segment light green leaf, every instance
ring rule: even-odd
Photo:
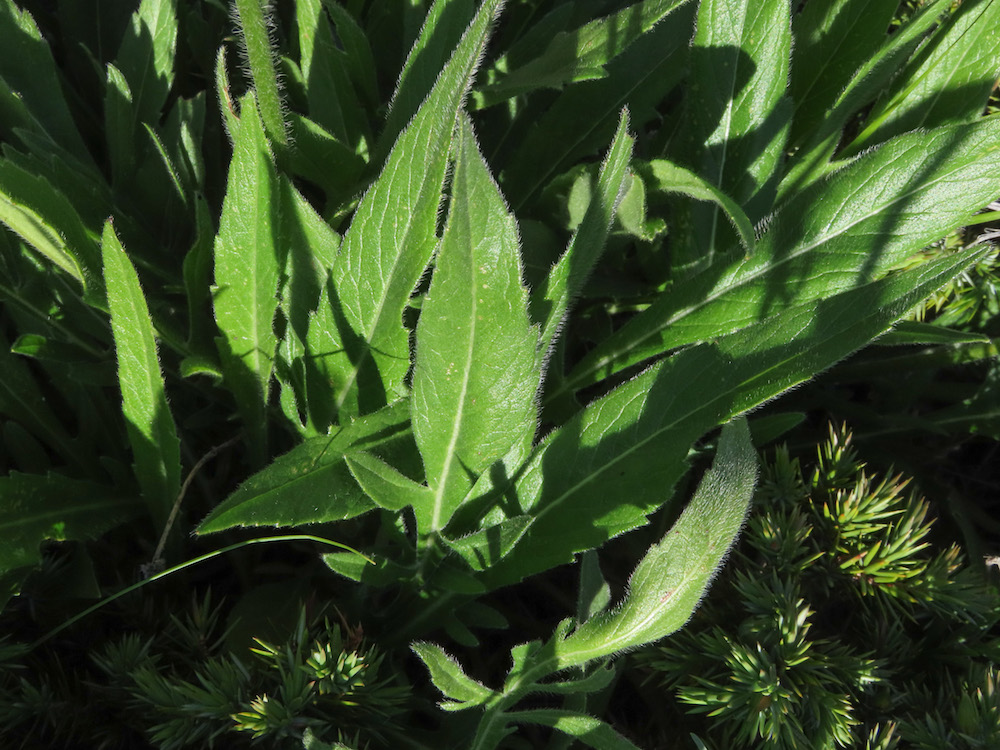
[[[417,514],[423,514],[432,503],[434,498],[430,489],[426,486],[413,481],[383,461],[365,452],[359,452],[345,456],[345,461],[352,474],[367,496],[380,507],[390,510],[400,510],[411,505]]]
[[[647,515],[670,498],[670,490],[685,470],[685,462],[690,446],[710,429],[804,382],[880,335],[922,299],[988,252],[981,249],[975,249],[787,310],[737,332],[685,350],[651,368],[590,405],[543,441],[516,481],[514,494],[508,485],[495,491],[504,494],[507,515],[533,514],[535,521],[510,555],[482,575],[491,587],[509,584],[572,559],[574,553],[598,547],[614,536],[643,524]],[[608,504],[607,497],[628,498],[628,503]],[[512,493],[517,497],[516,509],[510,510]]]
[[[571,711],[556,709],[532,709],[513,712],[508,712],[504,715],[505,719],[518,724],[529,723],[552,727],[578,740],[586,746],[600,750],[640,750],[640,748],[613,729],[609,724],[597,718]]]
[[[368,417],[359,419],[345,427],[336,428],[331,435],[311,438],[277,459],[266,468],[251,477],[212,511],[196,530],[198,534],[212,533],[236,526],[291,526],[352,518],[375,507],[356,484],[344,460],[344,456],[353,451],[370,450],[380,446],[387,451],[408,431],[409,403],[400,402]]]
[[[628,134],[629,114],[627,109],[622,109],[618,128],[604,161],[594,190],[583,218],[566,251],[545,279],[541,288],[532,298],[532,317],[542,324],[540,351],[544,354],[548,353],[564,322],[573,300],[579,295],[604,249],[616,210],[624,194],[634,139]]]
[[[1000,119],[988,118],[979,123],[904,135],[853,161],[829,179],[798,194],[782,207],[759,242],[755,254],[724,267],[711,268],[672,289],[588,353],[550,397],[585,386],[657,354],[744,327],[786,306],[823,298],[887,272],[923,247],[969,221],[972,215],[996,195],[994,177],[1000,170]]]
[[[269,139],[280,149],[288,145],[287,125],[284,118],[284,109],[275,65],[276,53],[272,47],[272,34],[271,21],[264,13],[265,0],[235,0],[236,17],[241,30],[245,53],[254,85],[255,97],[248,99],[244,96],[244,103],[259,107],[261,121]]]
[[[283,248],[276,243],[275,231],[278,197],[276,172],[251,93],[242,98],[242,117],[236,138],[215,248],[215,280],[214,311],[222,336],[216,339],[227,387],[232,391],[245,424],[254,462],[260,465],[266,454],[266,424],[265,408],[277,342],[272,326],[277,304],[279,270],[284,267]]]
[[[483,105],[487,106],[540,88],[557,88],[567,83],[604,77],[606,63],[618,56],[640,36],[648,32],[668,14],[687,0],[646,0],[633,4],[613,14],[593,21],[572,31],[560,32],[552,40],[543,54],[506,74],[496,83],[483,89]]]
[[[521,460],[527,455],[537,426],[536,395],[541,375],[536,355],[538,336],[527,318],[527,292],[522,283],[517,228],[477,148],[469,121],[461,120],[450,210],[429,291],[423,302],[417,332],[412,404],[414,436],[420,449],[433,499],[431,505],[415,508],[418,528],[422,534],[443,530],[477,477],[489,467],[519,445]]]
[[[849,148],[851,154],[905,131],[973,120],[981,116],[997,80],[1000,63],[1000,3],[993,0],[964,1],[914,59],[903,74],[893,82],[893,92],[870,113],[865,126]]]
[[[375,153],[374,164],[380,164],[398,138],[399,134],[412,119],[429,94],[453,52],[475,16],[476,4],[474,0],[435,0],[427,12],[418,36],[406,58],[390,103],[390,108]]]
[[[157,124],[173,82],[174,74],[173,68],[178,28],[176,9],[176,0],[142,0],[138,9],[132,16],[114,62],[115,66],[123,75],[135,95],[134,108],[136,124],[142,122],[152,125]]]
[[[627,595],[618,607],[592,617],[565,640],[554,645],[560,668],[578,666],[659,640],[680,628],[690,617],[727,554],[746,518],[757,477],[757,461],[746,420],[741,418],[724,426],[713,465],[679,519],[659,543],[650,548],[631,576]]]
[[[141,515],[144,509],[138,499],[118,497],[105,485],[71,479],[55,474],[40,476],[14,472],[0,480],[0,572],[38,564],[41,560],[39,545],[43,540],[88,539],[96,537],[113,527]]]
[[[748,255],[753,254],[756,244],[752,222],[737,202],[710,182],[690,171],[665,159],[655,159],[644,165],[636,167],[646,179],[651,190],[685,195],[696,200],[710,202],[722,210],[736,230],[742,245]]]
[[[446,697],[458,702],[464,708],[480,705],[494,695],[493,691],[466,675],[459,663],[436,644],[425,642],[418,642],[411,645],[413,652],[422,660],[429,671],[432,682]]]
[[[118,365],[118,376],[123,402],[122,409],[133,454],[135,474],[157,527],[163,528],[179,492],[181,471],[179,445],[176,429],[166,398],[153,326],[137,275],[109,220],[105,226],[102,244],[105,280]]]
[[[82,285],[85,300],[90,304],[103,309],[106,305],[102,280],[100,251],[96,239],[90,234],[70,201],[53,187],[46,178],[31,175],[9,161],[0,159],[0,221],[51,262],[69,274]]]
[[[499,0],[486,0],[423,105],[397,141],[379,178],[361,201],[345,239],[332,275],[337,297],[332,304],[341,311],[348,329],[340,331],[342,352],[336,359],[335,404],[349,413],[369,412],[398,397],[404,390],[403,380],[410,366],[409,338],[401,316],[430,259],[436,242],[435,231],[449,151],[458,114],[488,38]]]
[[[525,515],[506,519],[500,523],[454,540],[443,538],[444,543],[453,551],[463,558],[473,570],[481,571],[496,564],[508,554],[522,537],[534,519]]]

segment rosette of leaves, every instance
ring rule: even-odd
[[[1000,601],[979,570],[964,567],[957,545],[933,553],[927,503],[908,490],[902,477],[875,476],[859,461],[848,432],[841,427],[820,448],[817,464],[807,477],[785,449],[778,449],[766,467],[745,538],[736,553],[735,572],[713,590],[695,623],[665,646],[635,655],[650,690],[654,684],[667,694],[648,694],[648,701],[669,701],[672,694],[698,747],[920,747],[984,747],[996,739],[995,659],[1000,642],[992,631],[1000,618]]]
[[[902,269],[919,249],[969,223],[996,197],[1000,127],[984,110],[996,77],[998,3],[933,1],[893,24],[896,2],[661,0],[610,4],[436,0],[392,12],[386,4],[303,0],[275,14],[259,0],[235,3],[245,76],[234,75],[216,4],[147,0],[107,31],[75,23],[69,3],[29,9],[0,0],[0,34],[14,52],[0,57],[0,220],[5,226],[0,398],[7,474],[0,479],[2,593],[16,594],[47,539],[90,539],[134,519],[141,548],[175,531],[170,557],[181,559],[194,515],[200,536],[235,529],[323,524],[363,546],[374,565],[352,554],[323,556],[390,646],[445,632],[458,643],[475,644],[486,627],[506,627],[501,589],[532,591],[533,580],[644,525],[660,509],[677,514],[692,447],[883,335],[923,299],[989,253],[978,246]],[[238,431],[244,447],[216,486],[203,487],[188,516],[174,521],[182,467]],[[709,550],[694,532],[668,544],[677,559],[705,559],[696,590],[710,578],[735,530],[730,523]],[[656,616],[687,617],[665,588]],[[589,718],[560,723],[586,735]],[[212,490],[240,486],[220,502]]]

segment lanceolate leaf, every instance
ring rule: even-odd
[[[118,376],[123,402],[122,408],[133,453],[135,474],[157,526],[163,528],[180,488],[180,455],[176,428],[167,403],[158,357],[154,329],[137,275],[109,220],[105,227],[102,245],[104,273],[118,365]]]
[[[811,186],[784,205],[760,240],[755,255],[724,268],[712,268],[663,294],[657,301],[590,352],[569,375],[561,389],[577,389],[657,354],[751,324],[783,306],[820,298],[863,282],[889,270],[924,246],[962,225],[996,194],[994,176],[1000,168],[1000,120],[989,118],[978,123],[904,135],[859,158],[825,182]]]
[[[275,170],[252,94],[247,94],[242,100],[240,125],[235,139],[226,195],[215,245],[215,282],[214,305],[216,320],[222,335],[217,341],[226,383],[234,395],[249,434],[252,453],[257,464],[262,462],[266,451],[266,428],[265,407],[277,341],[272,324],[277,305],[279,270],[284,267],[283,248],[276,243],[274,234],[279,195]]]
[[[447,697],[462,704],[462,707],[470,707],[482,704],[493,695],[493,691],[466,675],[457,661],[435,644],[424,642],[413,643],[411,648],[427,667],[434,685]]]
[[[435,230],[449,151],[458,114],[484,48],[500,0],[488,0],[481,7],[420,110],[397,141],[378,180],[363,198],[346,235],[333,275],[337,301],[348,329],[341,332],[343,351],[337,360],[336,403],[351,412],[371,411],[394,399],[401,391],[410,360],[408,335],[401,318],[410,296],[431,257],[436,241]]]
[[[536,517],[518,546],[495,567],[485,572],[483,580],[492,586],[506,585],[570,560],[575,552],[597,547],[611,537],[645,523],[645,516],[670,498],[670,489],[684,472],[689,446],[707,431],[805,381],[883,333],[912,306],[987,252],[977,248],[815,302],[797,306],[735,333],[682,351],[593,403],[542,442],[516,483],[517,513]],[[512,514],[508,500],[504,512]]]
[[[499,82],[484,89],[485,103],[493,103],[543,87],[558,87],[566,83],[604,77],[605,73],[604,65],[620,54],[639,36],[649,31],[665,16],[686,0],[646,0],[629,6],[613,14],[593,21],[577,29],[557,34],[543,54],[504,76]]]
[[[588,715],[560,709],[533,709],[506,713],[504,718],[516,724],[532,723],[552,727],[570,736],[576,738],[583,744],[597,750],[640,750],[639,747],[617,732],[612,726],[600,719]]]
[[[753,224],[739,204],[712,183],[692,172],[665,159],[656,159],[638,167],[646,178],[651,190],[657,190],[664,193],[675,193],[685,195],[696,200],[711,202],[724,213],[736,230],[740,241],[748,255],[753,254],[756,245]]]
[[[996,83],[1000,61],[1000,4],[994,0],[981,0],[977,2],[964,2],[912,62],[905,74],[894,82],[893,91],[869,116],[868,125],[851,145],[852,152],[860,151],[869,144],[881,142],[896,134],[915,129],[933,127],[962,120],[974,120],[980,116]]]
[[[250,478],[210,513],[197,529],[198,534],[212,533],[236,526],[291,526],[352,518],[375,507],[354,480],[344,460],[346,453],[363,450],[388,451],[409,431],[409,403],[399,402],[377,413],[358,420],[345,427],[334,429],[331,435],[308,439]]]
[[[136,94],[136,115],[139,121],[156,124],[172,84],[174,72],[174,53],[178,31],[176,11],[176,0],[143,0],[132,18],[115,61],[117,67],[129,82],[130,87]]]
[[[830,159],[835,151],[843,129],[854,114],[877,97],[921,41],[937,22],[947,3],[942,0],[932,0],[918,11],[904,26],[888,37],[883,46],[860,67],[829,110],[824,114],[817,127],[808,133],[808,139],[801,144],[794,161],[779,186],[779,199],[792,195],[830,170]]]
[[[475,15],[476,1],[472,0],[435,0],[428,11],[418,36],[408,54],[391,100],[389,112],[376,151],[376,163],[380,163],[406,125],[414,116],[421,104],[426,98],[453,51]]]
[[[0,159],[0,221],[23,239],[39,253],[74,278],[82,285],[85,298],[91,305],[105,307],[100,254],[96,239],[90,234],[70,201],[53,187],[47,179],[29,174],[10,161]]]
[[[46,134],[51,141],[66,149],[85,164],[93,164],[63,96],[63,89],[51,51],[30,13],[20,10],[13,1],[0,2],[0,37],[3,41],[4,51],[0,58],[0,87],[8,90],[4,100],[15,91],[30,117],[30,129]],[[4,127],[4,135],[9,136],[8,128],[14,123],[4,122],[7,112],[0,115],[0,127]],[[29,123],[17,123],[22,126]]]
[[[789,92],[796,104],[790,139],[791,143],[798,143],[814,130],[859,68],[873,57],[885,40],[892,19],[899,5],[898,0],[843,0],[837,3],[809,2],[793,18],[794,39]]]
[[[698,95],[691,100],[686,119],[689,141],[694,151],[695,171],[747,209],[752,200],[758,208],[748,212],[758,221],[770,208],[791,110],[780,105],[787,89],[791,42],[789,0],[701,0],[691,54],[691,87]],[[694,236],[703,254],[726,248],[716,247],[720,222],[725,220],[717,205],[694,206]],[[760,190],[769,193],[753,201]]]
[[[648,551],[631,576],[627,595],[617,608],[591,618],[569,637],[555,646],[560,668],[579,665],[656,641],[677,630],[688,620],[724,559],[744,522],[756,484],[757,462],[746,420],[741,418],[723,428],[715,461],[680,518],[662,540]]]
[[[470,123],[464,117],[460,124],[450,210],[428,295],[423,302],[417,332],[412,404],[414,434],[422,455],[434,502],[428,507],[416,508],[418,528],[425,534],[443,529],[479,474],[518,445],[521,457],[526,457],[536,430],[536,394],[541,376],[537,358],[538,336],[527,317],[527,291],[522,284],[517,228],[476,146]]]
[[[607,65],[607,78],[581,82],[568,87],[531,127],[504,170],[503,187],[515,211],[530,200],[538,190],[577,159],[603,148],[615,131],[616,121],[624,107],[628,107],[634,129],[639,129],[656,114],[654,108],[681,79],[691,36],[695,4],[690,3],[677,6],[675,12],[637,40],[623,53]]]
[[[624,194],[634,139],[628,133],[629,120],[628,109],[623,109],[618,128],[601,169],[597,184],[583,219],[568,248],[546,278],[543,287],[532,300],[532,313],[535,320],[542,323],[541,352],[546,355],[554,341],[573,300],[579,295],[604,249],[608,234],[618,206]]]
[[[270,20],[264,13],[265,0],[236,0],[235,5],[237,16],[242,32],[242,42],[253,80],[256,96],[250,103],[260,106],[260,118],[269,138],[279,147],[287,145],[287,128],[284,118],[280,91],[275,64],[276,54],[272,47]]]

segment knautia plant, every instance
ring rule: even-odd
[[[896,2],[700,0],[572,3],[445,0],[405,5],[307,0],[271,7],[256,0],[235,1],[239,45],[219,46],[230,19],[219,3],[146,0],[113,31],[73,26],[74,13],[0,1],[0,92],[0,219],[10,230],[0,242],[7,280],[0,287],[6,477],[0,479],[1,560],[6,595],[29,594],[42,540],[83,540],[128,527],[154,581],[217,553],[191,553],[221,531],[318,525],[344,549],[321,556],[342,601],[401,666],[411,646],[444,696],[437,724],[407,737],[417,747],[515,747],[520,725],[540,725],[599,749],[637,746],[588,710],[586,696],[611,684],[614,655],[659,640],[686,623],[742,525],[756,477],[753,442],[782,429],[785,420],[743,417],[885,334],[914,307],[990,251],[975,245],[910,263],[924,247],[957,229],[995,218],[976,214],[996,199],[1000,125],[984,112],[997,72],[999,3],[931,1],[897,18]],[[506,630],[514,613],[556,569],[587,560],[574,616],[513,637],[507,676],[488,663],[462,669],[453,647],[479,644],[485,629]],[[612,539],[678,513],[692,458],[715,446],[715,461],[674,527],[643,554],[617,604],[599,572],[596,552]],[[191,471],[238,436],[217,481]],[[267,727],[264,707],[235,714],[234,728]],[[558,710],[521,702],[538,691],[567,697]],[[334,737],[311,730],[283,737],[319,748]]]

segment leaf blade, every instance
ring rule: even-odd
[[[451,207],[428,294],[423,303],[417,331],[412,403],[414,435],[424,461],[427,480],[434,497],[431,507],[416,509],[421,534],[443,530],[477,476],[518,445],[523,458],[528,452],[536,427],[536,393],[541,375],[536,355],[538,337],[527,316],[527,291],[523,285],[516,223],[479,152],[470,123],[465,118],[460,125]]]
[[[175,425],[167,402],[152,321],[136,273],[109,220],[105,226],[102,244],[105,280],[118,365],[118,378],[123,400],[122,410],[133,453],[135,474],[157,526],[164,529],[173,504],[179,493],[181,473],[179,442]]]
[[[216,339],[227,385],[233,393],[247,429],[254,462],[261,465],[266,454],[266,423],[265,410],[277,341],[272,325],[277,306],[279,272],[284,263],[275,240],[276,210],[279,202],[277,176],[252,93],[242,99],[240,124],[235,137],[233,154],[219,228],[215,243],[215,289],[213,305],[221,336]]]

